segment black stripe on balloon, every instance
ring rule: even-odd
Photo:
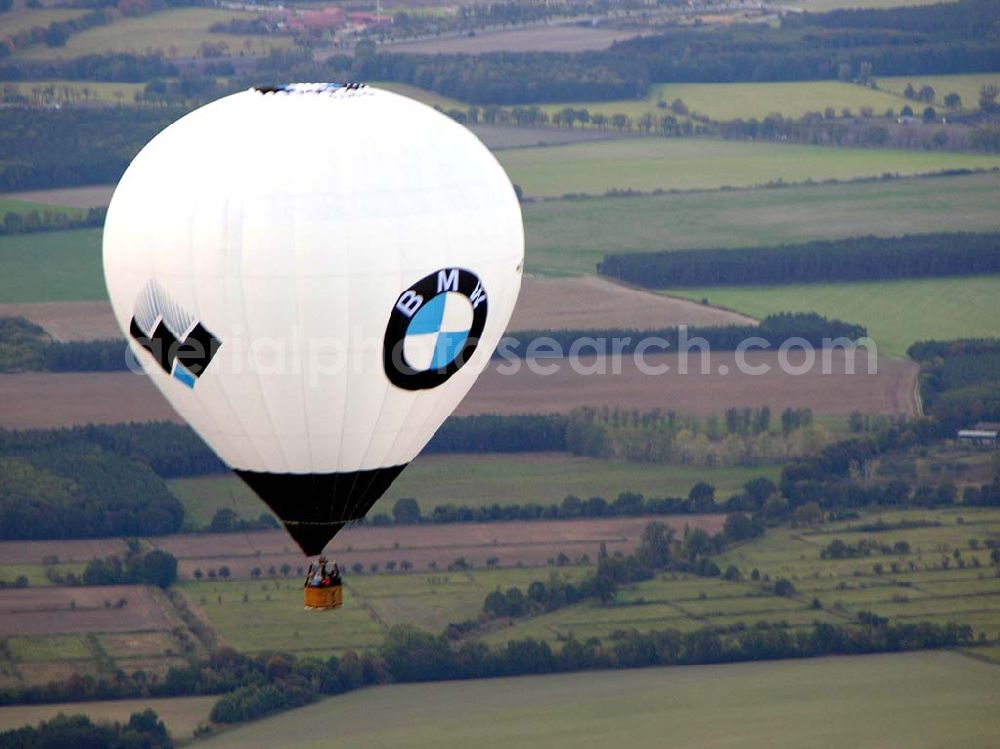
[[[181,344],[176,348],[176,357],[193,376],[199,377],[209,365],[221,345],[219,340],[199,322],[195,326]]]
[[[130,326],[130,333],[137,342],[152,355],[159,365],[166,373],[170,374],[178,342],[176,337],[161,319],[154,330],[149,335],[143,330],[133,316]]]
[[[222,343],[199,322],[181,343],[162,319],[151,333],[147,334],[133,316],[130,325],[130,334],[142,347],[152,355],[164,372],[171,373],[175,359],[179,360],[190,373],[199,378],[215,356]]]
[[[234,471],[271,509],[283,523],[286,529],[307,556],[319,555],[328,543],[347,523],[363,518],[408,464],[370,470],[316,474],[273,473],[239,470]]]

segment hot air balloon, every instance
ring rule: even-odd
[[[116,189],[108,211],[103,247],[105,277],[116,317],[144,370],[177,412],[271,508],[306,555],[315,556],[347,524],[364,516],[463,398],[489,360],[511,316],[520,287],[524,240],[518,200],[502,167],[472,132],[431,108],[400,95],[360,84],[296,84],[254,89],[228,96],[191,112],[153,138],[134,159]]]

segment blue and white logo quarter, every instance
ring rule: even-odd
[[[399,295],[391,313],[384,341],[384,366],[387,376],[393,384],[408,390],[428,389],[440,385],[458,371],[476,349],[485,324],[488,307],[487,294],[478,276],[469,270],[458,268],[445,268],[424,277]]]

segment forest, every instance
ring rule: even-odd
[[[966,340],[917,342],[908,349],[908,355],[920,362],[920,389],[925,410],[952,430],[971,427],[980,421],[1000,421],[1000,338]]]
[[[984,233],[941,233],[887,237],[864,236],[840,240],[826,240],[759,248],[681,250],[650,253],[608,254],[597,266],[599,274],[649,288],[671,288],[718,285],[745,285],[850,281],[873,281],[906,278],[970,275],[1000,272],[1000,232]]]
[[[773,348],[792,337],[802,338],[817,348],[829,347],[834,340],[844,338],[855,341],[868,335],[864,326],[824,317],[815,313],[777,313],[765,317],[759,325],[695,326],[654,330],[618,329],[582,329],[547,331],[516,331],[509,333],[502,339],[495,356],[505,359],[516,358],[555,358],[593,354],[597,345],[599,353],[609,353],[613,350],[625,355],[644,352],[650,354],[694,350],[699,349],[694,338],[700,338],[711,351],[733,351],[750,337],[763,337]],[[652,339],[659,339],[654,347],[644,347]]]

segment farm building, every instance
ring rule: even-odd
[[[997,448],[998,442],[998,435],[1000,435],[1000,423],[994,422],[979,422],[973,428],[960,430],[958,433],[958,439],[963,442]]]

